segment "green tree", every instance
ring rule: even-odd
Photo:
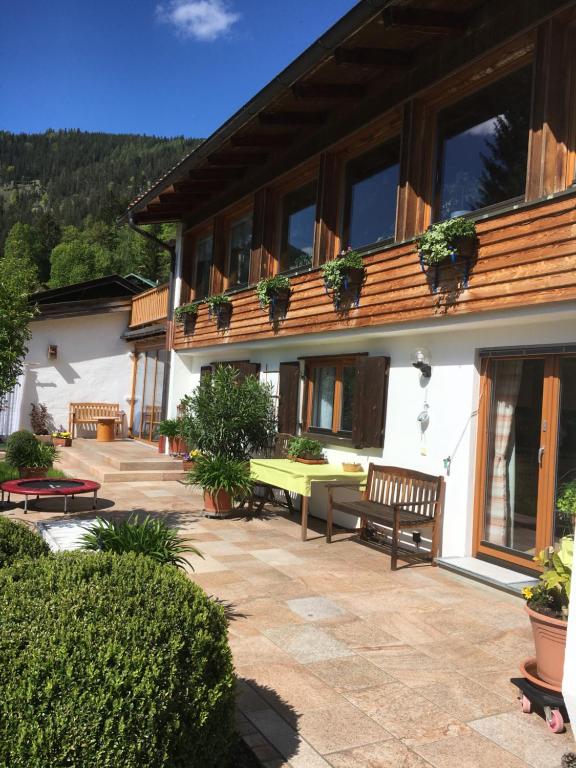
[[[30,304],[26,285],[31,276],[26,269],[18,277],[18,265],[14,265],[14,269],[8,273],[0,263],[0,408],[4,402],[7,395],[14,389],[23,370],[23,361],[27,352],[27,343],[31,335],[29,324],[35,313],[35,308]]]
[[[42,248],[38,232],[29,224],[16,223],[10,230],[4,248],[4,254],[0,261],[0,268],[5,279],[9,281],[15,280],[25,292],[33,292],[38,286],[39,279],[38,270],[38,263]]]
[[[53,288],[74,284],[114,273],[112,254],[100,245],[87,242],[80,238],[60,243],[54,248],[51,255],[51,269],[49,285]]]

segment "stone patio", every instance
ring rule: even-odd
[[[230,637],[238,678],[239,728],[266,768],[289,766],[297,768],[495,768],[559,768],[562,753],[576,748],[570,734],[552,735],[539,715],[522,715],[510,677],[517,675],[519,661],[534,651],[522,600],[428,565],[407,567],[391,573],[388,556],[352,541],[348,534],[337,534],[333,545],[326,545],[319,524],[306,543],[301,542],[299,522],[282,513],[271,513],[262,519],[212,520],[202,517],[200,494],[175,481],[110,484],[102,488],[102,513],[127,513],[136,510],[158,513],[192,539],[204,555],[204,560],[190,555],[191,577],[225,605],[230,619]],[[61,500],[43,500],[38,511],[26,515],[28,522],[61,518]],[[70,503],[79,518],[93,516],[88,498]],[[20,508],[5,508],[3,515],[23,517]]]

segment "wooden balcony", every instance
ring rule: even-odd
[[[358,307],[339,313],[325,291],[320,268],[291,278],[292,293],[286,318],[273,325],[259,306],[253,287],[231,295],[233,310],[229,330],[219,331],[215,322],[208,318],[206,306],[200,309],[193,333],[186,335],[182,325],[175,325],[174,348],[202,347],[225,343],[253,341],[302,334],[312,334],[417,321],[434,321],[440,323],[446,317],[576,300],[576,211],[574,195],[563,195],[555,198],[493,215],[477,222],[479,245],[477,257],[471,269],[468,285],[464,287],[448,265],[436,292],[430,277],[421,271],[414,241],[405,242],[375,251],[364,257],[366,276]]]
[[[167,317],[168,306],[169,284],[164,284],[133,297],[131,311],[130,328],[133,328],[165,320]]]

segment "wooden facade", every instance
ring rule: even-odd
[[[166,320],[168,309],[169,285],[165,284],[144,292],[134,297],[132,301],[131,314],[129,327],[134,328],[156,322]]]

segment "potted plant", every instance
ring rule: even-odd
[[[197,317],[199,306],[199,302],[191,302],[177,307],[174,311],[174,318],[176,322],[184,325],[184,333],[187,334],[193,333]]]
[[[70,447],[72,444],[72,438],[71,433],[61,428],[60,429],[52,433],[52,445],[60,447]]]
[[[561,690],[564,663],[574,541],[572,537],[564,537],[557,548],[550,547],[542,551],[535,559],[543,568],[538,585],[524,589],[523,594],[527,602],[526,609],[530,618],[536,653],[536,672],[538,679],[555,689]]]
[[[288,449],[288,458],[294,461],[306,464],[326,464],[327,461],[323,453],[323,449],[322,444],[318,441],[313,439],[302,437],[295,437],[289,442]]]
[[[290,297],[291,289],[289,277],[285,275],[276,275],[271,277],[261,279],[257,285],[255,291],[262,309],[268,309],[271,320],[277,317],[285,317],[288,303]]]
[[[52,420],[50,416],[46,405],[42,403],[31,403],[30,420],[32,431],[38,440],[42,442],[52,442],[51,429]]]
[[[207,298],[206,301],[208,308],[209,317],[217,319],[219,329],[229,325],[232,312],[232,305],[229,297],[225,294],[217,294]]]
[[[182,421],[179,417],[173,419],[166,419],[161,421],[158,426],[158,431],[159,435],[167,440],[170,454],[179,454],[181,446],[179,444],[182,437]]]
[[[225,517],[232,511],[234,498],[245,498],[250,494],[252,485],[250,478],[249,466],[245,461],[234,459],[221,455],[209,456],[201,455],[196,458],[195,465],[189,474],[189,482],[201,486],[204,492],[204,507],[209,517]]]
[[[344,250],[335,258],[326,262],[322,266],[322,272],[326,291],[331,292],[335,306],[339,307],[343,294],[348,293],[354,297],[354,305],[358,305],[360,290],[364,280],[365,273],[362,256],[356,251],[349,248]]]
[[[195,449],[191,451],[186,452],[182,455],[183,465],[184,471],[190,471],[195,468],[197,459],[202,455],[201,451]]]
[[[5,461],[11,466],[18,470],[20,478],[43,477],[52,466],[58,455],[55,445],[39,442],[31,432],[22,430],[11,434],[7,441]]]

